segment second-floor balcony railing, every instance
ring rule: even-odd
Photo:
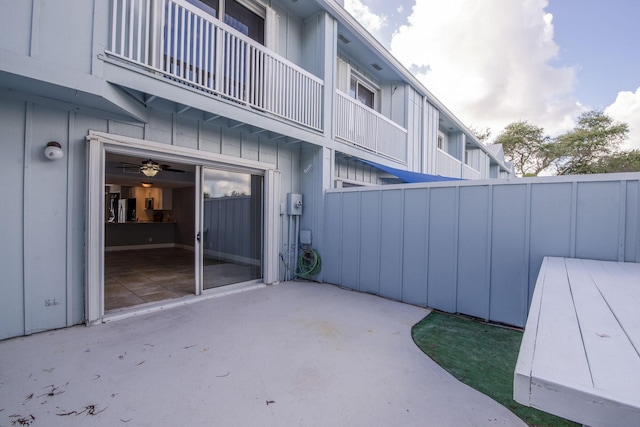
[[[470,166],[465,164],[463,167],[462,172],[462,178],[467,179],[480,179],[481,177],[481,173],[477,170],[474,168]]]
[[[183,0],[113,0],[109,54],[160,73],[167,77],[208,93],[215,94],[275,115],[316,130],[322,130],[322,107],[323,81],[250,39],[234,29]]]
[[[461,178],[462,172],[462,166],[461,162],[441,149],[437,149],[436,162],[436,173],[439,175],[449,177]]]
[[[407,130],[392,121],[338,90],[336,94],[335,116],[334,125],[336,138],[356,145],[382,155],[405,162],[407,161]]]

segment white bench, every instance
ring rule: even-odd
[[[514,399],[518,402],[590,426],[640,426],[640,264],[576,259],[546,257],[543,262],[536,284],[514,375]]]

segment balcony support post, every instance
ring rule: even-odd
[[[322,127],[326,136],[333,138],[335,134],[333,126],[333,110],[336,104],[336,94],[335,90],[336,84],[335,77],[335,73],[337,57],[337,22],[325,12],[322,16],[324,53],[323,60],[323,76],[321,76],[324,81],[324,85],[322,98],[326,101],[320,104],[323,105],[322,118]]]

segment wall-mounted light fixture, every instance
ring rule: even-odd
[[[152,183],[150,182],[141,182],[142,187],[147,188],[148,188],[152,187]]]
[[[56,160],[61,159],[64,157],[64,153],[61,146],[58,142],[52,141],[47,144],[47,145],[44,151],[45,156],[50,159],[52,160]]]

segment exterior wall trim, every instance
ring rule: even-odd
[[[102,196],[104,187],[104,172],[105,156],[106,152],[133,155],[148,155],[150,150],[158,160],[176,161],[192,165],[212,166],[227,170],[250,171],[265,176],[264,253],[264,268],[263,281],[268,284],[277,283],[278,279],[278,252],[278,234],[280,175],[273,164],[260,162],[192,149],[90,130],[87,139],[88,147],[86,201],[87,199],[86,244],[85,321],[88,325],[105,322],[103,300],[104,284],[104,228],[102,222],[102,217],[104,210],[104,200]]]

